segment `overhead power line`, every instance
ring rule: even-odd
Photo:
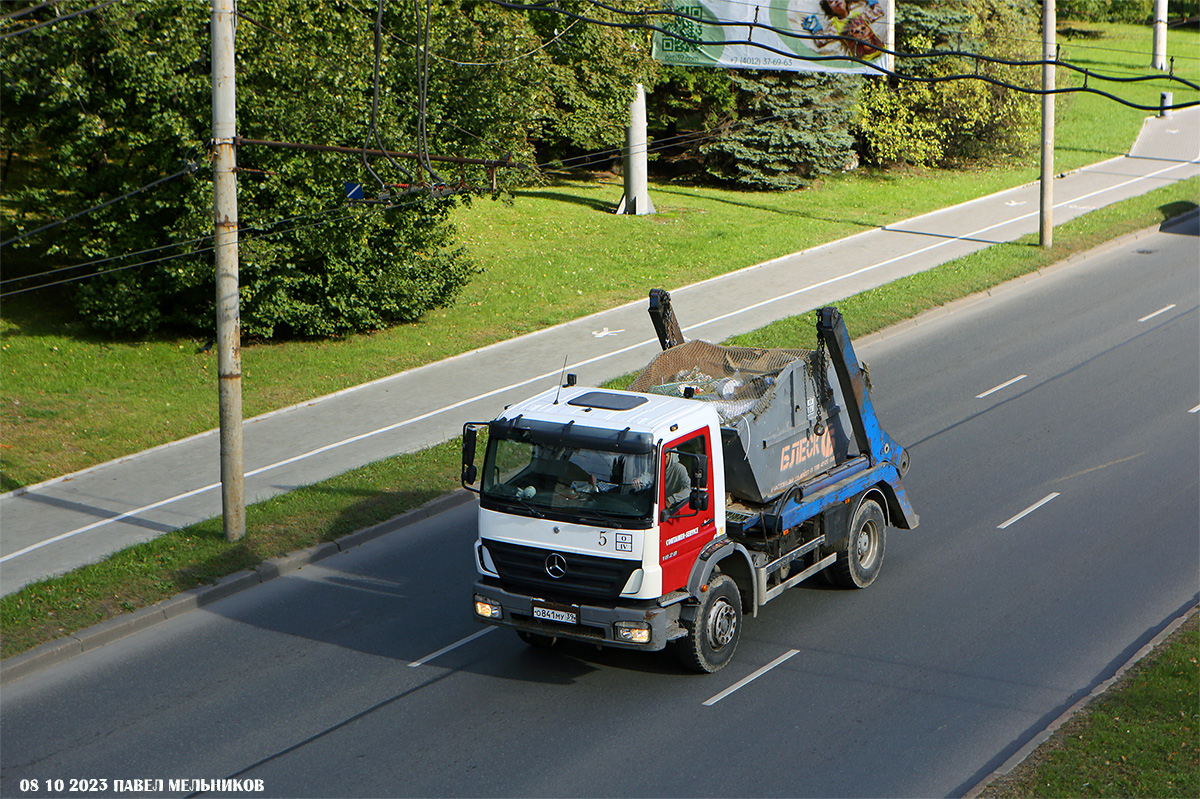
[[[772,114],[761,117],[738,119],[721,128],[710,128],[697,131],[692,131],[653,140],[647,148],[647,153],[656,153],[681,144],[694,145],[721,138],[730,131],[746,126],[786,119],[788,115]],[[575,169],[585,168],[604,162],[622,154],[625,149],[621,146],[592,152],[577,156],[537,164],[538,169],[557,165]]]
[[[414,8],[416,29],[419,39],[415,51],[416,83],[418,103],[417,110],[417,136],[416,141],[420,164],[430,176],[435,184],[445,184],[444,179],[435,171],[429,158],[427,127],[427,107],[429,72],[429,49],[432,7],[432,0],[425,0],[425,16],[423,26],[420,15],[420,0],[414,0]],[[379,28],[377,28],[377,43],[379,35]]]
[[[1031,67],[1049,64],[1083,74],[1084,86],[1045,89],[1022,86],[979,72],[927,77],[886,69],[874,63],[852,55],[808,56],[802,60],[817,62],[834,61],[857,63],[880,74],[911,82],[930,84],[961,80],[974,80],[1032,95],[1087,93],[1097,94],[1137,110],[1159,111],[1161,106],[1136,103],[1088,85],[1089,80],[1122,83],[1162,80],[1169,81],[1200,91],[1200,85],[1172,74],[1119,77],[1096,72],[1056,59],[1017,60],[984,55],[968,51],[950,50],[936,50],[924,53],[910,53],[871,45],[872,49],[902,59],[960,58],[974,61],[977,67],[981,63],[1020,67]],[[852,37],[833,35],[816,36],[797,33],[762,22],[730,23],[717,22],[674,10],[629,10],[594,0],[586,0],[592,5],[621,16],[641,18],[633,23],[593,18],[544,3],[529,4],[500,0],[487,0],[495,5],[516,10],[552,12],[574,19],[611,28],[656,32],[694,46],[731,45],[747,45],[794,60],[796,54],[750,40],[705,40],[693,38],[644,20],[655,17],[671,17],[706,26],[714,25],[769,30],[783,37],[800,40],[837,40],[859,44],[863,42]],[[1169,106],[1176,110],[1200,105],[1200,101],[1187,101]]]
[[[367,157],[368,143],[372,138],[378,147],[385,155],[390,163],[405,176],[410,183],[415,182],[414,175],[394,161],[387,153],[380,138],[377,124],[380,90],[382,44],[381,46],[382,23],[385,0],[377,0],[377,14],[374,31],[374,71],[373,90],[368,132],[361,148],[361,154],[363,165],[374,179],[378,182],[381,190],[386,192],[386,184],[369,164]]]
[[[33,279],[72,270],[90,267],[122,259],[135,257],[176,247],[184,247],[212,239],[212,233],[196,238],[122,254],[57,268],[38,273],[9,278],[0,279],[0,285],[8,283]],[[292,216],[266,223],[267,228],[299,220],[331,213],[345,208],[344,203],[334,207],[315,212]],[[209,250],[192,250],[190,251],[136,264],[138,266],[161,262],[194,254]],[[291,231],[270,231],[271,236]],[[106,270],[100,270],[94,274],[103,274]],[[244,228],[244,233],[252,228]],[[252,236],[243,239],[253,240]]]
[[[483,62],[460,61],[431,52],[429,54],[433,59],[458,66],[479,67],[499,66],[519,61],[532,56],[545,49],[572,30],[580,20],[574,20],[552,38],[526,52],[505,59]],[[389,37],[407,47],[413,47],[417,46],[384,27],[383,32]],[[370,13],[358,7],[352,1],[346,4],[352,9],[365,16],[370,16]]]
[[[371,156],[384,156],[390,159],[395,158],[418,159],[422,157],[419,153],[355,148],[341,146],[298,143],[245,138],[238,136],[234,142],[239,146],[258,145],[278,148],[354,154],[364,153]],[[525,168],[524,164],[512,161],[510,157],[506,159],[486,159],[452,156],[429,155],[423,156],[429,160],[464,165],[478,165],[492,167],[508,167]]]
[[[20,17],[54,5],[64,0],[50,0],[39,4],[14,11],[6,14],[0,15],[0,20],[10,19]]]
[[[0,247],[6,246],[67,222],[92,213],[108,206],[129,198],[146,190],[188,174],[196,172],[200,167],[194,163],[189,163],[187,167],[171,175],[161,178],[134,190],[67,217],[62,218],[4,241],[0,242]]]
[[[207,254],[217,247],[212,245],[162,257],[74,276],[25,288],[9,290],[0,294],[0,299],[50,287],[84,280],[188,257]],[[208,235],[192,240],[85,263],[56,269],[34,275],[8,279],[3,282],[31,279],[73,269],[77,269],[110,261],[163,249],[211,240],[214,236]],[[323,219],[311,223],[240,237],[239,242],[243,244],[362,216],[358,211],[329,219]],[[278,220],[269,224],[273,225],[347,209],[344,204],[321,211]],[[412,200],[407,202],[393,205],[372,207],[369,216],[383,210],[402,209],[417,204],[421,200]]]
[[[116,3],[119,0],[106,0],[108,1],[95,6],[38,23],[18,30],[0,34],[0,40],[8,39],[23,34],[48,26],[85,14],[100,10]]]

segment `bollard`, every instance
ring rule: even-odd
[[[1168,91],[1161,92],[1160,103],[1160,111],[1159,116],[1164,118],[1172,116],[1173,93]]]

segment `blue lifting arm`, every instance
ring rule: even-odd
[[[817,332],[829,355],[841,387],[858,450],[868,459],[869,467],[884,477],[884,486],[892,513],[892,524],[903,529],[911,529],[917,526],[918,518],[912,509],[899,478],[908,470],[909,456],[881,427],[875,412],[865,374],[856,357],[843,317],[836,307],[824,307],[818,310]]]

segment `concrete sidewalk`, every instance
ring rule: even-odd
[[[252,419],[245,423],[246,501],[258,501],[398,453],[414,451],[458,435],[464,422],[490,419],[505,405],[555,384],[566,356],[568,369],[589,385],[642,367],[658,349],[643,300]],[[1039,228],[1038,185],[1030,184],[807,250],[684,288],[669,287],[686,335],[716,341],[927,269],[997,242],[1014,240]],[[30,582],[98,560],[115,551],[220,513],[218,440],[212,431],[0,497],[0,593],[7,594]],[[1130,155],[1102,162],[1056,179],[1054,221],[1058,224],[1094,209],[1200,173],[1200,107],[1148,120]]]

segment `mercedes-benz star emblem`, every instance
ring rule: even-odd
[[[552,553],[546,558],[545,565],[545,570],[548,575],[555,579],[563,578],[567,571],[567,563],[564,557],[558,553]]]

